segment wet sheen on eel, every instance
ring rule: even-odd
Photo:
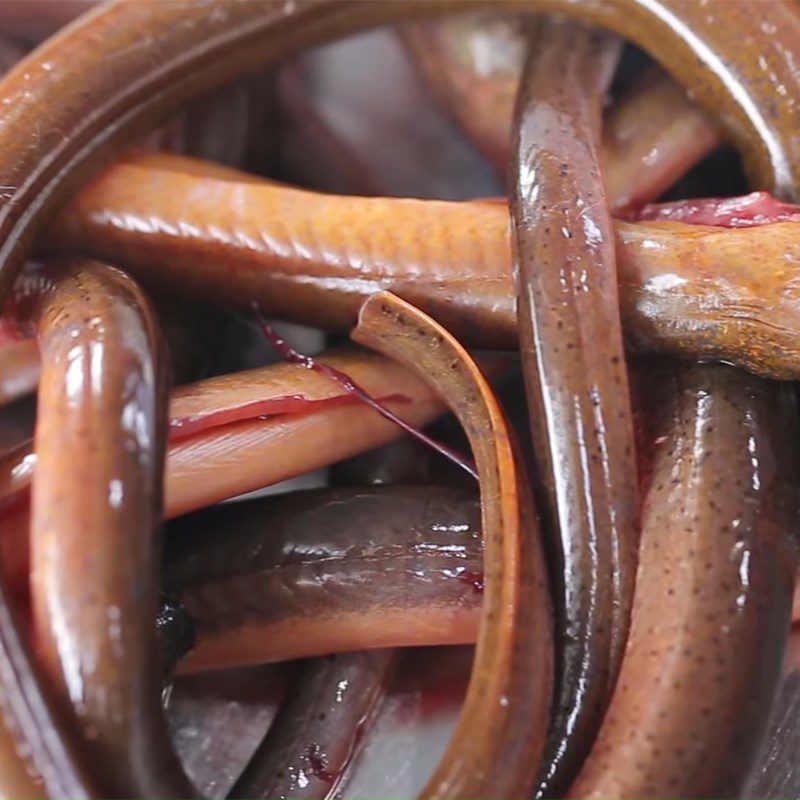
[[[553,534],[551,546],[558,626],[558,689],[553,726],[539,793],[542,797],[563,792],[579,769],[595,736],[616,678],[627,636],[637,560],[639,504],[632,415],[618,300],[613,229],[598,160],[602,106],[620,54],[620,40],[577,22],[548,19],[532,27],[517,111],[517,135],[512,145],[512,202],[517,270],[520,344],[537,469]]]

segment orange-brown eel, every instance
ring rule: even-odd
[[[242,73],[295,54],[302,49],[367,27],[401,21],[415,14],[449,11],[478,5],[464,0],[405,0],[388,4],[359,0],[271,0],[152,3],[120,0],[96,8],[37,48],[0,82],[0,105],[6,109],[0,129],[0,184],[6,193],[0,212],[0,300],[5,298],[35,236],[67,197],[110,156],[114,147],[129,142],[183,102]],[[795,135],[800,118],[794,99],[800,92],[800,75],[792,55],[800,30],[800,12],[787,0],[755,4],[739,0],[714,0],[701,4],[685,0],[591,0],[579,4],[555,0],[493,3],[496,10],[563,12],[604,25],[644,47],[685,85],[699,103],[712,111],[744,154],[754,183],[792,200],[797,195],[800,144]],[[742,42],[741,29],[759,32]]]
[[[472,346],[517,348],[517,326],[508,213],[505,203],[433,201],[332,196],[261,182],[246,174],[182,157],[140,153],[123,158],[79,194],[43,242],[48,248],[100,258],[125,267],[150,287],[244,309],[254,300],[273,315],[334,330],[349,330],[365,297],[386,288],[420,306]],[[615,221],[613,230],[618,262],[620,300],[627,345],[635,350],[724,359],[761,374],[782,378],[800,376],[800,248],[797,243],[798,222],[785,222],[733,230],[678,222],[646,221],[636,223]]]
[[[520,344],[537,471],[552,532],[558,643],[557,694],[552,729],[539,796],[561,794],[571,782],[591,746],[616,679],[627,635],[637,559],[639,506],[634,431],[618,301],[614,243],[609,206],[601,178],[598,155],[601,111],[621,50],[620,39],[577,22],[548,19],[532,28],[520,91],[512,153],[511,193],[517,270]]]
[[[400,438],[404,432],[322,375],[298,365],[278,364],[268,367],[220,376],[180,387],[173,391],[169,414],[170,439],[165,475],[165,514],[168,518],[326,466]],[[347,373],[373,396],[409,424],[422,428],[446,410],[443,403],[424,382],[400,365],[375,354],[352,348],[341,348],[317,359]],[[14,593],[24,591],[28,569],[27,530],[28,502],[27,491],[35,471],[37,458],[28,442],[0,456],[0,494],[7,523],[0,539],[5,570]]]
[[[764,381],[727,367],[699,365],[647,374],[649,403],[660,412],[650,439],[655,443],[655,462],[645,503],[640,562],[630,638],[615,694],[596,743],[569,795],[576,798],[737,797],[754,761],[778,684],[788,632],[797,544],[798,456],[797,404],[792,387]]]
[[[73,727],[76,742],[105,797],[192,796],[192,790],[171,747],[161,707],[161,672],[154,620],[157,608],[156,558],[162,499],[163,448],[166,432],[166,379],[161,337],[150,304],[139,288],[121,272],[97,263],[76,261],[48,265],[38,276],[45,285],[26,310],[36,322],[43,365],[35,436],[37,475],[32,490],[31,523],[33,638],[42,667],[59,694],[61,710]]]
[[[334,402],[311,413],[301,406],[299,414],[286,414],[264,419],[252,415],[247,419],[174,441],[170,446],[166,472],[166,514],[173,516],[254,489],[328,465],[399,438],[403,430],[352,398],[322,375],[311,381],[308,371],[300,366],[287,374],[276,368],[269,374],[276,375],[279,397],[285,397],[285,376],[303,386],[307,397],[333,397]],[[331,364],[347,370],[347,374],[411,425],[424,426],[444,411],[443,404],[433,391],[408,370],[360,352],[328,359]],[[254,396],[268,388],[262,382],[248,382],[246,372],[240,384]],[[236,385],[237,377],[214,379],[213,385],[203,381],[201,396],[214,387],[227,383]],[[189,396],[184,394],[179,405],[177,396],[172,409],[189,408]],[[237,403],[244,393],[237,392]]]
[[[113,147],[130,139],[186,99],[245,70],[287,56],[304,47],[370,25],[391,22],[412,13],[457,8],[463,3],[413,0],[388,4],[351,0],[294,0],[290,3],[262,0],[246,3],[220,0],[209,3],[181,2],[166,4],[121,2],[102,7],[39,48],[0,83],[0,103],[7,110],[0,128],[0,183],[7,193],[0,211],[0,297],[5,297],[34,237],[72,190],[108,157]],[[799,183],[796,132],[800,114],[794,102],[800,81],[791,53],[800,31],[800,18],[794,4],[729,2],[694,3],[677,0],[613,2],[598,0],[579,4],[543,1],[529,6],[543,10],[563,10],[612,27],[645,47],[696,94],[700,102],[718,113],[730,136],[742,147],[755,182],[790,199]],[[742,28],[761,30],[763,34],[742,45],[739,34]]]
[[[502,797],[525,796],[535,778],[545,742],[552,692],[552,640],[550,596],[538,524],[527,485],[517,469],[511,435],[488,383],[464,349],[440,325],[390,293],[380,293],[364,303],[352,339],[398,360],[436,388],[458,419],[470,441],[479,474],[484,550],[484,605],[471,678],[459,721],[445,754],[422,793],[422,797],[477,798],[495,795]]]

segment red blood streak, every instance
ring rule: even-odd
[[[289,363],[295,363],[323,374],[339,385],[354,397],[370,407],[382,416],[395,424],[408,434],[452,461],[478,480],[478,473],[474,462],[443,443],[436,441],[420,430],[410,425],[363,389],[347,374],[330,365],[317,361],[313,358],[297,351],[286,342],[264,318],[257,303],[253,303],[253,309],[263,333],[280,355]]]
[[[203,431],[258,418],[265,419],[280,416],[306,414],[336,407],[359,404],[359,400],[348,393],[337,396],[312,400],[303,395],[290,395],[249,402],[242,405],[205,414],[171,418],[169,424],[169,438],[172,442],[184,439]],[[411,398],[401,392],[380,397],[381,402],[411,402]]]
[[[632,216],[632,220],[653,221],[670,221],[729,228],[750,227],[781,222],[800,222],[800,206],[781,202],[766,192],[754,192],[745,196],[729,198],[711,198],[684,200],[673,202],[647,205]]]
[[[311,772],[317,779],[329,785],[333,784],[340,776],[327,769],[324,757],[320,751],[319,745],[315,743],[310,745],[306,748],[305,757]]]
[[[484,591],[484,577],[483,573],[467,570],[458,573],[457,578],[460,582],[471,585],[476,594],[482,595]]]

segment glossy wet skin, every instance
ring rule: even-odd
[[[480,481],[484,548],[484,607],[472,674],[457,728],[440,763],[421,794],[426,797],[479,797],[491,792],[510,797],[526,793],[533,782],[544,745],[552,694],[553,651],[549,589],[537,521],[527,485],[514,458],[514,445],[500,409],[486,381],[464,349],[434,321],[389,293],[378,294],[364,304],[352,338],[402,362],[437,388],[466,432],[475,458]]]
[[[495,165],[501,177],[506,178],[516,98],[525,57],[524,17],[499,16],[487,12],[405,25],[403,36],[432,92],[451,112],[473,142]],[[606,190],[614,210],[637,208],[643,203],[657,198],[682,174],[719,144],[720,135],[711,119],[691,102],[682,88],[670,78],[655,70],[637,80],[605,115],[601,152]]]
[[[456,9],[464,5],[450,0],[434,3],[411,0],[388,4],[353,0],[341,7],[327,0],[310,0],[290,4],[266,0],[244,3],[216,0],[217,14],[186,1],[163,6],[121,1],[98,9],[46,43],[13,70],[1,85],[0,100],[14,109],[0,130],[0,184],[15,187],[13,199],[0,209],[0,280],[6,295],[34,236],[70,191],[109,157],[111,148],[126,141],[185,100],[244,71],[286,57],[310,45],[372,25],[395,22],[411,14]],[[755,183],[791,199],[795,183],[798,111],[793,104],[775,98],[794,97],[800,89],[800,78],[791,59],[791,43],[800,32],[800,17],[793,3],[716,2],[701,5],[681,0],[662,0],[657,4],[593,1],[584,3],[537,2],[531,6],[539,11],[567,11],[610,27],[644,46],[718,115],[728,132],[744,151]],[[753,26],[776,32],[741,45],[738,32]],[[131,42],[147,41],[147,48],[130,48]]]
[[[387,198],[365,198],[317,194],[255,180],[251,176],[197,160],[141,153],[125,157],[87,187],[59,218],[47,239],[50,248],[108,260],[125,268],[150,287],[243,309],[255,298],[269,312],[298,322],[346,331],[354,322],[359,306],[372,293],[387,288],[427,311],[469,346],[517,348],[518,340],[508,210],[502,202],[460,203]],[[796,297],[800,266],[796,243],[797,221],[733,231],[681,223],[614,221],[614,230],[622,321],[629,350],[719,358],[758,373],[783,379],[800,375],[800,306]],[[623,166],[632,169],[639,157]]]
[[[193,671],[260,663],[348,650],[359,640],[370,647],[473,641],[483,599],[483,573],[478,502],[472,495],[459,490],[428,486],[317,490],[205,510],[173,522],[169,527],[164,581],[167,592],[182,602],[197,631],[198,645],[181,669]]]
[[[330,3],[291,4],[218,2],[215,6],[220,13],[201,17],[193,5],[176,3],[156,19],[143,3],[113,6],[45,48],[2,85],[12,111],[0,132],[0,181],[14,193],[0,215],[0,275],[7,290],[32,236],[60,200],[110,152],[105,147],[131,136],[149,113],[157,114],[213,81],[220,81],[257,61],[288,54],[292,50],[368,22],[379,22],[422,6],[414,3],[334,5]],[[789,98],[797,96],[797,77],[781,43],[792,39],[798,24],[794,6],[773,3],[752,7],[743,3],[694,5],[676,2],[645,7],[635,3],[589,2],[565,7],[616,26],[624,34],[647,45],[695,90],[708,106],[720,108],[729,131],[744,148],[756,179],[789,197],[795,185],[797,111],[790,102],[775,101],[777,86],[788,87]],[[738,36],[743,26],[771,27],[776,33],[770,40],[742,45]],[[700,52],[706,63],[700,65],[683,38],[688,21],[709,47]],[[475,769],[497,743],[486,739],[466,775],[479,782],[487,777]],[[508,732],[502,713],[477,718],[491,733]],[[520,740],[534,752],[535,732],[528,731]],[[454,790],[449,778],[439,783],[442,795]],[[531,591],[537,582],[522,579],[521,589]],[[106,70],[96,70],[97,59],[114,66]],[[520,708],[526,709],[524,690],[520,687]],[[561,4],[542,4],[541,9],[562,8]],[[130,48],[131,43],[148,42],[146,48]],[[124,54],[124,58],[106,59],[107,53]],[[65,69],[64,53],[69,53],[69,69]],[[126,118],[111,123],[124,110]],[[522,774],[509,778],[524,783]],[[525,715],[540,722],[542,715]],[[512,758],[506,751],[499,762]]]
[[[394,650],[378,650],[335,655],[301,664],[278,716],[231,793],[235,797],[325,798],[336,788],[358,742],[375,711],[394,665]]]
[[[644,509],[641,555],[630,641],[614,696],[598,740],[569,796],[578,797],[737,797],[753,763],[777,688],[787,636],[796,556],[797,514],[797,407],[792,387],[756,379],[724,366],[689,366],[648,374],[643,392],[656,416],[647,439],[655,446],[655,460]]]
[[[31,500],[32,598],[36,651],[46,673],[57,688],[62,711],[67,714],[84,757],[94,765],[93,773],[108,796],[166,794],[184,796],[192,793],[170,746],[160,706],[161,673],[153,623],[157,589],[153,569],[156,527],[161,513],[163,463],[159,456],[165,434],[163,395],[166,385],[159,335],[150,305],[135,283],[116,270],[89,261],[49,265],[39,276],[48,288],[38,294],[30,312],[36,323],[43,364],[36,434],[37,476]],[[92,574],[92,581],[75,582],[78,575]],[[73,455],[79,448],[84,454],[77,465]]]
[[[622,48],[620,40],[577,23],[546,20],[531,28],[517,111],[511,210],[515,236],[520,344],[537,469],[553,534],[559,643],[559,695],[539,793],[544,796],[563,792],[572,780],[595,735],[616,677],[627,637],[638,546],[638,501],[633,426],[619,312],[611,216],[599,168],[601,109]]]

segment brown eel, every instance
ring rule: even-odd
[[[229,794],[230,798],[281,798],[285,800],[324,800],[335,793],[365,729],[374,717],[390,677],[395,659],[394,650],[374,650],[330,655],[324,658],[301,662],[285,695],[279,713],[253,757]]]
[[[47,285],[28,310],[37,323],[42,366],[35,440],[38,468],[31,499],[32,598],[34,638],[41,665],[60,695],[61,707],[75,729],[76,741],[105,797],[192,796],[192,790],[171,747],[161,707],[161,668],[155,628],[158,594],[155,571],[162,500],[164,447],[166,432],[166,377],[161,338],[149,301],[126,275],[110,267],[88,261],[51,263],[39,276]]]
[[[466,0],[404,0],[387,4],[360,0],[271,0],[150,3],[119,0],[98,7],[38,47],[0,81],[0,103],[6,110],[0,128],[0,184],[5,192],[0,213],[0,300],[4,299],[36,235],[73,191],[110,157],[115,148],[153,126],[181,103],[240,74],[290,56],[307,47],[372,26],[400,21],[412,16],[480,6]],[[745,0],[712,0],[702,4],[686,0],[590,0],[578,4],[559,0],[494,3],[492,8],[565,12],[611,28],[647,49],[717,118],[744,154],[755,185],[794,199],[800,170],[800,143],[794,134],[800,125],[800,110],[792,100],[800,93],[800,73],[792,55],[800,33],[800,11],[788,0],[754,4]],[[760,34],[741,40],[742,30],[758,30]]]
[[[185,672],[254,664],[363,648],[473,642],[484,594],[478,501],[473,494],[444,487],[384,487],[361,489],[317,489],[211,507],[170,522],[165,539],[164,591],[182,603],[197,633],[197,646],[180,668]]]
[[[488,383],[464,349],[434,321],[395,296],[382,292],[365,303],[351,338],[397,360],[435,387],[460,422],[469,440],[479,473],[484,549],[484,603],[473,668],[460,718],[447,750],[421,796],[429,798],[519,797],[527,794],[538,770],[550,714],[553,662],[550,596],[539,530],[527,484],[518,470],[511,434]]]
[[[627,636],[637,560],[639,508],[633,421],[621,329],[611,217],[598,162],[601,111],[620,52],[620,40],[577,22],[548,19],[533,27],[518,102],[511,191],[518,270],[519,335],[537,471],[554,536],[551,548],[556,582],[559,656],[555,713],[539,796],[561,795],[575,776],[594,739],[617,675]]]
[[[783,654],[788,636],[798,528],[797,406],[793,388],[752,377],[726,366],[699,365],[647,374],[650,405],[660,411],[650,438],[655,444],[653,472],[645,502],[640,562],[629,643],[615,693],[595,746],[569,796],[598,798],[737,797],[755,759],[779,683]]]
[[[406,25],[401,33],[433,95],[448,108],[469,137],[505,176],[507,169],[514,109],[525,52],[524,18],[483,12]],[[691,101],[683,89],[670,77],[651,69],[634,82],[605,114],[601,156],[607,193],[614,210],[636,208],[660,196],[675,180],[720,144],[720,134],[709,117]]]
[[[364,298],[386,288],[426,311],[466,343],[476,347],[517,348],[517,318],[508,212],[505,202],[455,202],[327,195],[268,183],[253,176],[194,159],[141,152],[124,156],[77,195],[42,242],[47,250],[92,257],[119,265],[166,296],[192,297],[240,309],[257,300],[264,311],[282,318],[339,331],[348,331]],[[624,334],[628,350],[722,359],[763,375],[785,378],[800,377],[800,222],[788,221],[736,229],[661,220],[633,222],[613,221]]]
[[[6,110],[0,125],[0,183],[6,192],[0,214],[0,297],[4,298],[35,237],[66,197],[122,143],[128,141],[184,100],[247,69],[291,55],[302,48],[366,26],[394,21],[410,13],[464,7],[465,3],[408,1],[377,4],[363,0],[280,0],[150,3],[132,1],[103,6],[41,47],[0,82],[0,102]],[[701,103],[717,112],[728,132],[745,153],[755,182],[790,199],[799,184],[800,146],[796,136],[800,111],[795,105],[800,79],[792,54],[800,26],[797,8],[789,3],[710,2],[699,4],[683,0],[591,0],[581,4],[544,1],[515,7],[561,10],[607,25],[644,46],[694,92]],[[760,29],[764,34],[742,43],[741,29]],[[477,720],[485,733],[494,729],[482,714]],[[472,775],[480,765],[468,763]],[[118,759],[109,759],[109,771]]]

